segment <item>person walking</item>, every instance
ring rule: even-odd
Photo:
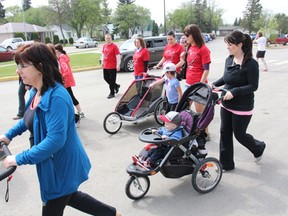
[[[77,111],[77,114],[81,117],[79,118],[84,118],[84,113],[83,113],[79,102],[74,95],[72,88],[72,87],[76,85],[75,80],[73,75],[72,70],[70,66],[70,59],[66,52],[63,48],[62,44],[57,44],[56,46],[55,44],[56,56],[57,56],[60,68],[60,71],[63,77],[65,87],[69,94]]]
[[[120,71],[120,65],[121,59],[119,50],[117,46],[117,45],[112,42],[112,38],[110,34],[106,34],[105,37],[106,44],[103,45],[102,52],[102,60],[103,76],[109,87],[110,92],[107,98],[109,99],[115,97],[115,93],[117,94],[119,91],[120,85],[116,83],[117,73],[117,71]]]
[[[153,67],[155,68],[153,69],[159,69],[160,67],[165,65],[166,63],[171,62],[176,65],[177,71],[179,74],[182,64],[183,64],[180,58],[182,52],[183,54],[184,50],[184,47],[177,43],[176,37],[174,32],[173,31],[169,31],[167,35],[167,40],[168,44],[165,47],[163,52],[163,56],[159,63]]]
[[[267,72],[268,72],[268,69],[267,64],[265,60],[266,47],[267,41],[266,37],[264,37],[262,32],[260,31],[258,31],[258,32],[255,39],[254,39],[253,43],[256,43],[258,45],[257,48],[256,59],[259,64],[259,59],[261,60],[264,65],[264,71]]]
[[[144,38],[136,38],[134,42],[136,48],[137,48],[133,55],[134,70],[134,74],[135,80],[144,78],[143,77],[143,74],[147,72],[148,70],[148,65],[150,57],[149,51],[146,49],[146,45],[144,40],[142,39]]]
[[[211,59],[210,55],[210,51],[205,44],[200,28],[195,24],[191,24],[186,26],[184,30],[184,34],[188,43],[187,50],[185,54],[187,67],[186,68],[186,80],[185,84],[184,91],[189,87],[194,84],[198,82],[208,83],[207,79],[209,74]],[[201,113],[204,111],[205,105],[195,102],[194,103],[196,112]],[[206,141],[210,141],[210,135],[207,128],[205,131],[207,135],[206,137]]]
[[[5,167],[27,165],[36,165],[40,188],[41,198],[43,203],[42,212],[42,216],[62,216],[67,205],[91,215],[120,216],[117,212],[115,208],[101,202],[87,194],[78,190],[79,185],[88,179],[88,174],[91,168],[91,164],[78,135],[74,121],[74,109],[71,98],[67,91],[63,86],[64,81],[59,70],[57,59],[52,53],[46,44],[36,42],[34,43],[25,45],[18,48],[15,55],[15,59],[18,69],[17,71],[23,80],[23,83],[34,87],[30,90],[30,95],[24,116],[19,122],[4,134],[0,136],[0,141],[9,144],[12,139],[28,130],[31,133],[29,139],[31,148],[16,155],[11,155],[6,157],[3,162]]]
[[[25,97],[26,91],[30,89],[30,86],[24,84],[20,76],[19,77],[19,82],[18,93],[18,97],[19,103],[18,112],[16,116],[11,119],[16,120],[18,120],[22,118],[23,118],[25,109]]]
[[[262,141],[258,141],[251,135],[246,132],[249,124],[252,117],[254,105],[254,92],[258,89],[259,77],[259,67],[257,61],[252,56],[252,41],[249,35],[238,31],[234,31],[226,36],[224,40],[227,45],[229,55],[225,63],[224,73],[222,77],[211,85],[217,87],[225,85],[224,86],[225,91],[222,92],[221,108],[220,113],[221,118],[220,135],[220,161],[224,170],[226,171],[235,169],[233,139],[233,134],[239,143],[240,143],[250,151],[254,156],[256,162],[261,160],[266,144]]]

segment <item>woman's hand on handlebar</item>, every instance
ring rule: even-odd
[[[0,135],[0,142],[5,142],[7,145],[10,144],[11,140],[10,140],[4,135]]]
[[[3,163],[6,168],[8,168],[12,166],[17,166],[16,159],[17,158],[13,155],[9,155],[4,159]]]
[[[161,67],[156,65],[152,68],[156,69],[160,69]]]

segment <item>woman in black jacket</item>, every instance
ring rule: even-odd
[[[212,84],[216,87],[224,85],[224,87],[227,91],[222,93],[221,114],[220,161],[223,167],[223,170],[232,170],[235,168],[233,152],[234,154],[233,143],[233,132],[235,137],[235,138],[253,154],[255,158],[255,162],[258,162],[262,156],[266,146],[264,142],[254,139],[252,135],[246,133],[250,121],[253,113],[254,103],[254,91],[256,91],[258,87],[259,77],[259,69],[257,61],[252,58],[252,41],[249,35],[238,31],[234,31],[226,36],[224,40],[227,45],[227,48],[230,54],[225,63],[225,68],[223,76]]]

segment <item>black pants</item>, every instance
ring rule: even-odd
[[[234,158],[233,137],[233,133],[238,142],[247,148],[255,157],[259,157],[262,153],[260,149],[260,141],[254,139],[252,135],[246,133],[249,123],[251,119],[252,115],[236,115],[230,112],[223,108],[221,108],[220,115],[221,115],[220,142],[220,161],[224,169],[235,169]]]
[[[18,95],[19,103],[18,111],[17,115],[22,117],[24,116],[25,108],[25,96],[27,89],[26,91],[25,85],[21,79],[19,81]]]
[[[44,205],[43,204],[42,212],[42,216],[62,216],[64,212],[65,207],[68,205],[78,210],[86,213],[91,215],[104,216],[115,216],[116,214],[116,210],[115,208],[105,204],[95,199],[89,195],[88,194],[78,191],[76,192],[56,199],[50,200]]]
[[[116,81],[117,71],[116,69],[103,69],[103,77],[105,81],[106,81],[109,86],[110,92],[110,94],[114,95],[115,90],[117,87]]]
[[[71,87],[67,87],[66,89],[68,92],[73,102],[74,106],[76,106],[80,103],[79,102],[74,95]]]
[[[178,104],[179,103],[174,104],[170,104],[167,100],[166,109],[166,114],[171,111],[175,111]]]

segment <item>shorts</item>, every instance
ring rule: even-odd
[[[256,56],[256,58],[264,58],[265,56],[266,51],[257,51]]]

